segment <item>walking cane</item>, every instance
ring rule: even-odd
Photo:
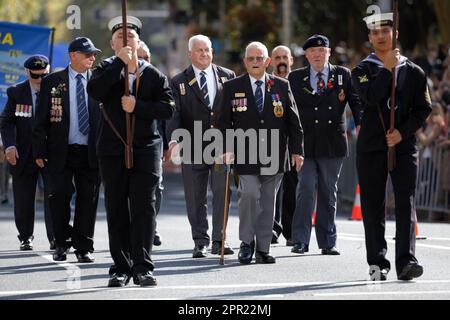
[[[219,264],[224,266],[224,250],[226,235],[226,230],[228,219],[228,215],[229,207],[228,203],[229,191],[229,178],[231,169],[231,165],[227,164],[226,167],[226,178],[224,204],[224,218],[222,227],[222,231],[221,252],[220,260]]]

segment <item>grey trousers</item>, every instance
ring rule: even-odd
[[[239,236],[241,241],[247,244],[251,244],[256,239],[256,250],[262,252],[269,253],[272,236],[272,232],[275,210],[276,195],[279,189],[282,180],[283,174],[272,175],[274,176],[250,175],[239,175],[239,187],[238,191],[239,197]]]
[[[296,208],[293,219],[292,228],[292,240],[297,244],[301,243],[309,245],[310,241],[312,225],[312,216],[317,199],[316,220],[315,228],[318,245],[320,249],[327,249],[336,246],[337,234],[335,220],[337,205],[337,185],[343,162],[343,158],[306,158],[299,174],[299,182],[297,186],[296,199]]]
[[[192,165],[182,164],[182,172],[188,218],[191,226],[192,235],[195,245],[200,245],[209,246],[211,239],[208,234],[208,207],[207,200],[208,180],[210,183],[210,187],[212,191],[212,241],[221,241],[222,237],[221,231],[222,231],[224,208],[224,200],[226,179],[225,166],[197,165]],[[229,188],[229,199],[231,198],[231,192]]]

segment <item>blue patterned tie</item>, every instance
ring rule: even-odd
[[[320,72],[318,73],[317,74],[318,79],[317,86],[317,91],[319,95],[322,95],[325,91],[325,82],[322,77],[324,75]]]
[[[200,88],[204,97],[204,99],[209,109],[211,109],[210,101],[209,96],[208,88],[207,84],[206,73],[205,71],[201,71],[200,86]]]
[[[257,88],[255,92],[255,97],[257,109],[260,114],[264,111],[264,99],[262,90],[261,86],[263,85],[263,81],[259,80],[254,83],[257,85]]]
[[[89,131],[89,117],[87,109],[85,93],[84,87],[82,81],[83,76],[79,73],[76,77],[77,79],[77,83],[76,87],[77,97],[78,120],[79,131],[84,135],[87,135]]]

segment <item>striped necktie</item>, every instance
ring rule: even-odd
[[[201,71],[200,76],[201,74],[200,83],[200,88],[204,97],[204,99],[209,109],[211,109],[211,106],[209,96],[208,88],[207,84],[206,73],[205,71]]]
[[[257,85],[257,88],[255,92],[255,97],[257,109],[260,114],[264,111],[264,99],[262,90],[261,86],[263,85],[263,81],[259,80],[254,83]]]
[[[77,98],[78,121],[79,130],[83,135],[87,135],[89,131],[89,116],[87,108],[85,93],[85,90],[82,81],[83,76],[80,74],[76,75],[77,82],[76,86]]]

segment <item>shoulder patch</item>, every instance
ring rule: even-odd
[[[359,82],[362,83],[370,82],[369,81],[369,80],[367,76],[368,75],[365,75],[357,77],[359,78]]]

